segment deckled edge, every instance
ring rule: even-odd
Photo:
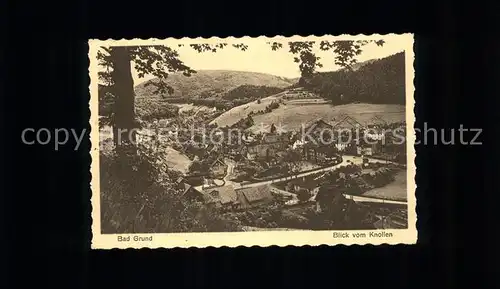
[[[90,227],[90,247],[94,250],[94,237],[96,237],[94,231],[95,226],[93,216],[95,211],[94,208],[94,192],[92,184],[93,182],[93,166],[95,163],[92,153],[94,149],[94,143],[92,137],[93,132],[95,128],[92,122],[94,113],[92,108],[93,96],[92,89],[93,82],[92,81],[91,70],[91,66],[93,62],[91,58],[91,41],[87,41],[87,53],[88,67],[87,69],[88,73],[87,77],[88,81],[88,87],[89,99],[88,108],[90,112],[89,115],[89,122],[88,120],[90,130],[89,133],[89,138],[90,148],[89,152],[90,159],[89,170],[90,179],[89,177],[90,199],[90,217],[89,215],[90,221],[89,223]],[[100,198],[99,193],[97,198]],[[99,143],[96,145],[99,146]]]
[[[354,35],[350,34],[346,34],[336,35],[326,34],[319,36],[313,34],[308,36],[303,36],[298,34],[287,36],[282,35],[268,36],[259,36],[255,37],[249,36],[235,37],[231,36],[225,37],[217,37],[217,36],[205,38],[203,37],[198,37],[194,38],[186,37],[179,38],[171,37],[162,39],[156,38],[150,38],[146,39],[142,38],[128,38],[114,39],[110,38],[106,39],[89,39],[89,43],[92,42],[106,42],[110,43],[117,42],[121,45],[127,44],[122,42],[130,42],[145,41],[144,45],[148,44],[152,45],[156,42],[160,42],[172,40],[179,41],[200,41],[204,42],[208,41],[212,42],[213,41],[241,40],[250,39],[267,39],[288,40],[292,38],[307,38],[313,40],[319,40],[322,38],[330,37],[337,38],[357,38],[364,37],[369,38],[384,37],[392,35],[410,35],[414,36],[413,33],[408,32],[406,33],[393,33],[379,34],[375,33],[371,34],[358,34]]]
[[[414,118],[412,126],[412,132],[414,136],[413,141],[412,151],[414,155],[412,160],[414,170],[413,174],[413,179],[414,189],[413,193],[415,200],[414,208],[413,208],[415,216],[415,230],[416,234],[415,243],[419,242],[418,241],[419,230],[418,229],[418,208],[417,210],[418,205],[417,190],[418,186],[417,181],[417,164],[416,159],[417,161],[416,142],[416,132],[415,127],[417,122],[416,109],[416,98],[415,100],[416,92],[416,72],[415,65],[416,61],[415,44],[415,36],[416,35],[412,34],[412,51],[413,59],[412,63],[413,77],[412,81],[411,81],[413,89],[412,93],[413,109],[412,107],[413,113],[413,118]],[[410,209],[408,207],[408,212]]]
[[[416,180],[416,154],[415,141],[413,147],[414,159],[413,157],[414,174],[413,178],[414,188],[413,192],[415,200],[414,206],[415,220],[415,238],[407,242],[364,242],[349,244],[344,243],[334,244],[313,244],[307,243],[301,244],[275,245],[241,245],[229,246],[225,245],[215,246],[211,245],[191,246],[187,245],[183,246],[167,247],[163,246],[121,247],[103,248],[94,246],[94,231],[95,225],[93,221],[94,207],[94,194],[92,188],[92,166],[96,164],[92,156],[93,147],[91,134],[94,128],[92,121],[92,104],[93,98],[98,96],[92,96],[92,85],[91,66],[93,62],[90,58],[92,42],[101,43],[101,42],[114,43],[118,43],[125,46],[129,42],[148,42],[143,45],[154,45],[154,42],[159,42],[172,40],[181,41],[214,41],[241,40],[250,39],[289,40],[292,38],[305,38],[313,40],[317,40],[328,37],[349,40],[349,38],[359,38],[364,37],[369,38],[384,37],[393,35],[397,36],[410,35],[412,40],[411,46],[413,59],[412,64],[413,78],[411,82],[413,87],[412,91],[413,109],[413,125],[412,130],[416,139],[415,130],[416,116],[415,112],[416,106],[415,94],[416,90],[415,83],[416,74],[415,65],[415,34],[410,32],[405,33],[367,34],[345,34],[337,35],[325,34],[321,36],[314,35],[304,36],[298,34],[289,36],[282,35],[253,37],[249,36],[235,37],[231,36],[225,37],[218,37],[216,36],[207,38],[201,37],[192,38],[188,37],[177,38],[171,37],[162,39],[154,38],[142,39],[144,38],[100,39],[89,39],[87,43],[89,48],[87,56],[89,63],[88,72],[89,86],[90,132],[90,141],[91,145],[89,153],[91,157],[90,168],[91,207],[90,211],[91,227],[91,250],[135,250],[148,249],[152,250],[201,249],[209,249],[214,248],[218,249],[235,248],[258,248],[319,247],[353,247],[362,246],[375,247],[382,246],[415,245],[418,241],[418,230],[417,225],[418,221],[417,206],[418,202],[416,194],[417,185]],[[405,118],[408,104],[405,102]],[[405,90],[407,89],[406,84],[406,76],[405,79]],[[219,232],[209,232],[216,235]],[[411,230],[409,226],[404,230]],[[138,235],[136,234],[123,234],[126,235]],[[405,68],[406,66],[406,55],[405,57]],[[330,232],[337,231],[332,229]],[[348,229],[343,231],[350,232]],[[407,166],[407,175],[408,173],[408,164]],[[407,195],[411,193],[408,190]],[[408,205],[408,211],[411,209]]]

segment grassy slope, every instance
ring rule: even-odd
[[[281,99],[284,93],[280,93],[275,95],[266,97],[261,99],[260,104],[255,101],[239,106],[233,108],[225,112],[209,124],[218,123],[219,127],[223,127],[227,125],[230,126],[234,124],[240,120],[240,119],[245,117],[252,111],[255,113],[259,111],[263,110],[274,101]]]
[[[368,197],[381,198],[390,200],[401,201],[407,201],[407,177],[406,170],[398,172],[395,176],[395,181],[383,187],[374,189],[364,193],[362,196]]]
[[[259,129],[261,122],[265,125],[277,124],[281,123],[285,130],[300,130],[301,125],[314,120],[320,118],[328,122],[332,122],[340,120],[342,114],[347,114],[362,124],[368,121],[376,115],[388,122],[394,122],[403,121],[405,117],[405,107],[401,105],[387,104],[350,104],[334,106],[327,103],[317,104],[312,99],[310,104],[303,105],[294,104],[294,101],[284,101],[286,103],[270,113],[259,115],[252,116],[255,125],[249,129],[253,131]],[[224,113],[213,121],[221,127],[234,124],[240,119],[245,117],[252,111],[256,112],[263,109],[273,101],[281,97],[283,93],[282,93],[262,99],[261,104],[254,102],[236,107]]]
[[[211,111],[212,109],[212,108],[205,106],[199,106],[191,104],[172,104],[174,105],[178,107],[179,107],[179,112],[196,111]]]
[[[226,91],[246,84],[251,85],[266,86],[284,88],[294,84],[293,80],[268,74],[252,72],[233,71],[221,70],[201,70],[187,78],[181,74],[171,74],[165,81],[174,88],[174,93],[169,97],[197,97],[201,93],[205,91],[217,90]],[[154,96],[155,86],[145,86],[146,82],[136,85],[135,90],[138,99],[145,96]]]
[[[184,174],[188,172],[189,167],[191,163],[191,161],[188,157],[176,150],[170,147],[167,147],[165,151],[166,157],[166,162],[168,167],[173,170],[178,171]]]

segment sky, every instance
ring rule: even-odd
[[[189,46],[189,40],[180,40],[174,39],[172,43],[165,43],[170,47],[178,51],[180,60],[190,67],[195,70],[229,70],[258,72],[291,78],[300,77],[300,72],[297,63],[293,62],[294,56],[288,50],[285,39],[279,42],[284,43],[283,48],[277,51],[272,51],[268,43],[269,39],[257,38],[250,38],[243,41],[233,40],[228,41],[220,40],[230,43],[240,43],[244,42],[248,46],[248,50],[242,51],[232,47],[229,45],[215,53],[209,52],[200,53],[196,51]],[[401,41],[398,35],[387,35],[376,39],[382,39],[386,41],[382,48],[373,43],[367,45],[363,47],[363,52],[357,57],[358,62],[385,57],[403,51],[408,44],[404,41]],[[334,64],[333,51],[320,51],[316,44],[314,51],[323,65],[323,68],[318,68],[317,71],[332,71],[341,68]],[[138,78],[137,73],[132,66],[132,72],[135,85],[154,77],[148,75],[144,78]],[[184,47],[177,47],[179,43],[183,43]]]

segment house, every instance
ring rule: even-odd
[[[378,143],[373,143],[375,144],[358,145],[356,148],[356,153],[359,155],[363,155],[370,156],[375,155],[381,152],[381,145]]]
[[[292,148],[295,149],[302,148],[307,142],[304,140],[300,140],[298,139],[293,143]]]
[[[385,134],[380,131],[381,132],[376,132],[368,130],[365,130],[364,132],[364,136],[369,139],[376,141],[380,141],[384,139],[385,135]]]
[[[186,183],[184,183],[183,186],[182,198],[184,198],[188,200],[197,201],[203,201],[204,199],[203,193],[199,191],[192,186]]]
[[[222,145],[217,143],[212,143],[214,144],[207,144],[206,148],[205,148],[208,153],[209,154],[216,155],[220,154],[223,150],[223,149]]]
[[[367,146],[357,146],[357,155],[364,155],[369,156],[373,155],[372,150],[372,148]]]
[[[383,127],[387,126],[387,122],[382,118],[379,116],[375,115],[375,116],[370,119],[370,120],[366,122],[366,125],[369,127]]]
[[[238,198],[233,186],[224,186],[207,190],[203,192],[203,198],[206,204],[215,208],[220,209],[231,209],[237,207],[238,203]]]
[[[185,182],[185,178],[182,176],[180,176],[175,182],[175,183],[178,187],[183,185]]]
[[[277,145],[271,144],[254,144],[256,145],[248,146],[247,151],[247,157],[249,160],[262,159],[268,159],[272,158],[276,156],[277,151],[279,151]]]
[[[255,138],[253,136],[246,133],[247,134],[243,134],[241,138],[242,141],[247,144],[253,143],[255,140]]]
[[[217,158],[210,166],[210,173],[216,178],[222,178],[226,175],[227,169],[228,168],[227,164],[219,158]]]
[[[335,148],[338,149],[336,150],[342,152],[346,150],[347,146],[347,144],[342,143],[339,143],[335,144]]]
[[[344,115],[339,118],[339,120],[333,126],[334,129],[355,129],[359,127],[363,127],[357,120],[347,115]]]
[[[263,136],[259,143],[252,144],[247,146],[247,159],[252,160],[259,158],[263,158],[268,159],[276,157],[277,152],[285,150],[288,146],[290,141],[288,135],[286,134],[269,133],[264,135]]]
[[[247,153],[246,149],[247,149],[245,145],[242,144],[242,145],[230,147],[228,151],[228,155],[229,155],[234,159],[239,157],[242,156],[246,157],[246,153]]]
[[[304,132],[308,132],[314,134],[320,134],[321,132],[328,131],[333,133],[333,125],[330,124],[325,121],[321,118],[318,118],[306,124]]]
[[[271,189],[270,185],[265,185],[261,186],[255,187],[250,188],[240,189],[236,191],[238,202],[238,206],[242,209],[251,208],[263,205],[268,204],[274,200]]]
[[[177,125],[174,124],[173,127],[168,119],[167,119],[161,119],[157,121],[158,128],[159,127],[163,128],[167,128],[171,127],[173,130],[177,130]]]

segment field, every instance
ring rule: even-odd
[[[165,151],[165,157],[167,165],[170,169],[184,173],[184,174],[188,172],[189,167],[191,163],[191,161],[188,157],[174,149],[169,147],[167,147]]]
[[[344,114],[348,115],[363,124],[371,120],[374,116],[378,116],[388,123],[405,121],[405,108],[403,105],[389,104],[375,104],[357,103],[334,106],[328,103],[318,103],[318,99],[310,99],[308,103],[307,100],[298,101],[294,100],[283,100],[284,103],[270,113],[252,116],[255,125],[249,129],[256,132],[262,125],[281,124],[283,130],[300,130],[302,125],[317,119],[321,119],[332,124],[341,120]],[[214,120],[220,127],[232,125],[242,118],[246,117],[251,111],[258,112],[274,101],[281,99],[284,93],[280,93],[269,97],[263,98],[260,104],[254,102],[236,107],[224,113]]]
[[[256,101],[235,107],[225,112],[210,123],[210,124],[217,123],[219,127],[230,126],[236,123],[241,119],[247,117],[249,113],[253,111],[255,114],[259,111],[265,110],[267,106],[271,104],[273,101],[277,101],[281,100],[284,95],[284,92],[278,94],[261,99],[260,104]]]
[[[192,103],[190,104],[173,104],[178,107],[179,107],[179,111],[180,113],[184,112],[193,111],[199,112],[197,111],[213,111],[213,108],[212,108],[205,106],[201,106],[193,105]]]
[[[362,196],[367,197],[381,198],[389,200],[400,201],[407,201],[407,179],[406,170],[402,170],[395,175],[395,181],[383,187],[379,188],[373,189],[362,194]]]

